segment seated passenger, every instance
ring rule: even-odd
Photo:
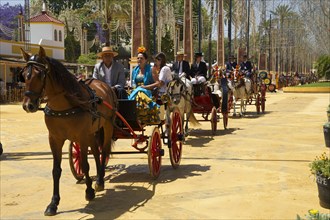
[[[138,115],[142,117],[143,115],[143,121],[157,121],[158,105],[153,100],[152,94],[152,90],[158,87],[160,83],[157,75],[152,73],[152,69],[150,64],[147,61],[148,56],[144,47],[139,47],[138,52],[137,59],[138,65],[133,69],[132,73],[131,84],[134,89],[128,97],[129,100],[136,100],[137,102]]]
[[[113,51],[111,47],[103,47],[101,52],[97,54],[98,56],[102,58],[102,62],[99,63],[95,65],[92,78],[98,79],[105,82],[111,87],[115,90],[116,94],[119,99],[127,99],[127,94],[125,88],[124,90],[125,84],[125,77],[124,68],[122,64],[113,60],[114,57],[118,55],[118,53]]]
[[[160,69],[158,79],[159,77],[159,94],[160,96],[166,93],[168,83],[171,81],[172,81],[172,76],[170,67],[166,66],[166,57],[164,53],[160,52],[155,57],[155,62],[157,67],[158,65],[159,69]]]
[[[252,73],[253,69],[253,65],[252,64],[250,60],[249,62],[247,55],[244,55],[243,58],[243,62],[241,62],[240,66],[240,70],[245,73],[246,77],[251,78]]]
[[[191,69],[190,73],[191,81],[192,84],[198,84],[202,83],[206,81],[207,71],[207,66],[205,62],[203,61],[202,60],[203,54],[201,53],[195,53],[195,62],[191,65]]]

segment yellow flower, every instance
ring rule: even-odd
[[[313,215],[316,215],[320,212],[318,210],[314,209],[310,209],[308,212]]]
[[[140,46],[139,48],[138,46],[138,53],[142,53],[146,52],[146,48],[144,46]]]

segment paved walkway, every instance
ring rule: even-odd
[[[61,201],[56,219],[213,219],[295,219],[297,214],[304,216],[310,208],[315,208],[324,213],[330,211],[319,207],[316,183],[310,174],[308,164],[318,155],[327,150],[324,143],[322,126],[327,120],[326,109],[330,99],[329,94],[310,94],[282,93],[267,93],[266,114],[256,115],[254,106],[249,106],[247,114],[244,118],[229,118],[228,130],[224,130],[220,121],[218,125],[219,129],[216,136],[211,136],[211,123],[202,121],[202,127],[192,131],[183,150],[183,157],[180,168],[174,171],[170,164],[167,148],[163,161],[161,175],[157,181],[152,181],[148,173],[147,155],[115,155],[110,161],[106,173],[105,191],[98,193],[96,199],[87,203],[84,198],[85,185],[76,183],[70,171],[66,144],[63,149],[63,156],[61,186]],[[0,219],[51,219],[43,216],[44,209],[50,201],[52,192],[52,181],[51,177],[52,159],[48,145],[47,130],[43,121],[43,113],[26,114],[19,105],[0,105],[1,141],[4,147],[4,153],[0,158]],[[117,140],[115,149],[130,149],[130,140]],[[90,159],[91,171],[95,176],[94,162]]]

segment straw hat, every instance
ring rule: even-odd
[[[113,54],[114,57],[118,55],[118,53],[114,51],[113,51],[112,47],[108,46],[102,48],[102,52],[100,52],[96,55],[99,57],[101,57],[105,54]]]
[[[181,50],[177,52],[177,55],[181,55],[186,56],[188,54],[185,54],[183,50]]]

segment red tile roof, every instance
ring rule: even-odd
[[[64,24],[63,22],[47,14],[47,12],[42,12],[42,14],[40,14],[31,18],[30,17],[30,22],[51,22],[59,24]]]

